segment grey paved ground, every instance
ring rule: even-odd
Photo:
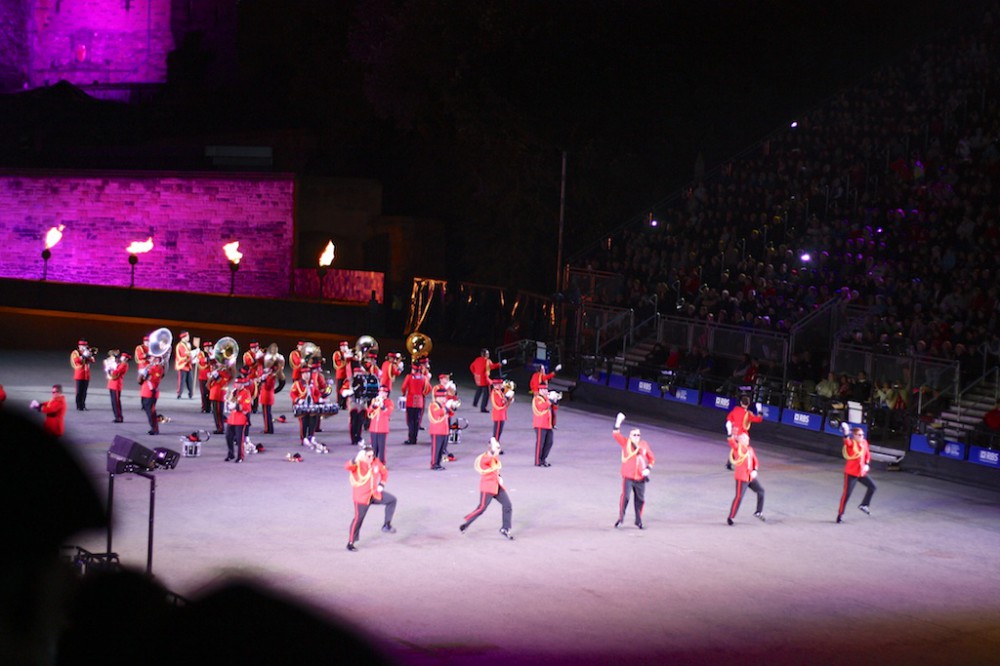
[[[871,518],[856,510],[857,494],[841,526],[833,522],[840,490],[842,461],[755,440],[767,493],[766,524],[753,519],[751,494],[732,528],[724,521],[733,490],[732,476],[722,468],[728,450],[722,437],[664,421],[638,420],[659,459],[647,493],[646,530],[613,529],[619,493],[618,448],[611,438],[611,409],[596,414],[568,403],[560,412],[551,469],[531,466],[530,404],[521,390],[504,437],[504,476],[513,498],[515,542],[499,536],[499,506],[494,506],[463,536],[456,528],[478,499],[472,460],[486,441],[487,416],[473,411],[464,367],[455,369],[471,426],[454,452],[460,458],[443,472],[428,471],[429,446],[404,447],[402,414],[395,415],[389,450],[390,490],[399,497],[395,536],[379,532],[382,508],[372,507],[356,554],[344,550],[352,509],[344,462],[351,456],[344,415],[325,421],[323,437],[332,453],[315,455],[296,445],[296,426],[283,394],[278,405],[290,419],[272,436],[254,436],[268,448],[241,465],[224,462],[224,438],[211,438],[198,458],[183,458],[177,469],[157,471],[154,572],[158,582],[191,599],[235,578],[248,578],[364,628],[403,663],[612,663],[626,656],[641,663],[984,663],[1000,663],[1000,504],[997,493],[903,473],[874,470],[878,489]],[[180,435],[211,425],[196,401],[176,400],[168,387],[160,401],[160,411],[172,418],[159,437],[149,437],[133,382],[127,385],[125,425],[113,425],[107,393],[100,380],[93,382],[87,412],[68,413],[69,444],[102,493],[106,487],[105,458],[112,437],[118,433],[148,445],[180,449]],[[72,384],[66,353],[0,352],[0,378],[13,405],[44,397],[52,382]],[[116,477],[114,548],[128,565],[145,568],[148,481],[129,475]],[[96,553],[104,550],[106,534],[82,534],[72,541]],[[285,453],[302,451],[302,464],[286,463]]]

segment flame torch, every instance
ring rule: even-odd
[[[135,268],[138,262],[138,255],[147,253],[153,249],[154,245],[151,236],[144,242],[132,241],[125,249],[129,254],[128,262],[131,268],[130,284],[129,289],[134,288]]]
[[[231,273],[231,283],[230,296],[234,296],[235,284],[235,275],[239,268],[239,264],[244,255],[239,250],[239,240],[223,245],[223,250],[228,260]]]
[[[52,255],[51,248],[58,244],[62,238],[65,225],[60,225],[57,227],[51,227],[47,232],[45,238],[45,246],[42,252],[43,264],[43,272],[42,281],[47,280],[47,264]]]
[[[322,299],[324,295],[324,288],[325,276],[334,259],[335,247],[331,239],[320,256],[317,271],[319,282],[319,286],[320,298]]]

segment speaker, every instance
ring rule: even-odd
[[[151,450],[132,440],[121,436],[115,436],[111,447],[108,451],[107,466],[109,473],[123,473],[131,471],[135,468],[150,470],[154,467],[156,454]]]
[[[157,467],[169,469],[176,468],[180,458],[180,454],[173,450],[163,447],[157,447],[153,450],[155,457],[155,463]]]

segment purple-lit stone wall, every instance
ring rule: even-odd
[[[31,87],[50,85],[64,79],[78,85],[117,83],[162,83],[166,81],[167,55],[174,47],[171,25],[171,0],[28,0],[27,23],[29,83]]]
[[[153,238],[154,250],[141,256],[135,269],[135,287],[204,293],[229,294],[231,283],[230,268],[221,246],[238,240],[243,257],[234,280],[236,295],[287,298],[292,284],[291,268],[294,237],[294,178],[286,175],[114,173],[95,172],[84,175],[0,173],[0,236],[5,242],[0,258],[0,277],[39,280],[45,269],[42,256],[45,234],[50,228],[65,225],[63,238],[53,249],[47,268],[47,280],[122,287],[130,285],[129,243]]]
[[[374,290],[377,302],[382,303],[384,298],[384,274],[379,272],[330,269],[320,278],[317,269],[296,269],[293,273],[293,290],[297,298],[320,298],[322,286],[322,298],[330,300],[368,303]]]

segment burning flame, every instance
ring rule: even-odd
[[[335,247],[332,241],[329,241],[325,249],[319,258],[319,267],[329,267],[332,263],[334,259]]]
[[[229,261],[234,264],[239,264],[239,263],[243,257],[243,253],[239,252],[239,240],[222,246],[228,260]]]
[[[142,254],[147,253],[153,249],[154,245],[151,236],[144,242],[133,241],[126,247],[126,251],[132,254]]]
[[[50,249],[56,245],[61,240],[63,235],[62,232],[65,228],[65,225],[59,225],[59,228],[54,227],[50,228],[46,234],[45,239],[45,249]]]

